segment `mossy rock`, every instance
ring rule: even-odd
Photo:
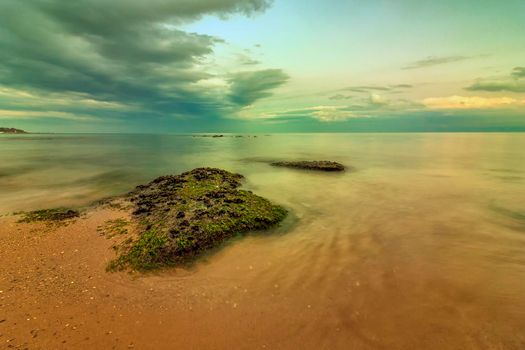
[[[48,222],[56,222],[68,220],[73,219],[79,217],[80,213],[75,210],[64,208],[56,208],[52,209],[46,209],[27,212],[22,213],[23,217],[19,222],[37,222],[41,221]]]
[[[332,161],[279,161],[277,162],[272,162],[271,165],[273,166],[293,168],[307,170],[314,170],[331,172],[340,171],[345,171],[345,166],[339,163]]]
[[[210,168],[198,168],[177,176],[162,176],[143,186],[138,186],[136,190],[128,195],[135,208],[133,215],[140,224],[142,233],[124,249],[119,257],[109,265],[109,269],[122,269],[128,267],[138,270],[147,270],[164,266],[175,265],[186,262],[219,245],[233,237],[250,231],[267,229],[277,224],[284,219],[287,213],[285,209],[249,191],[237,189],[241,186],[242,175],[231,173],[220,169]]]

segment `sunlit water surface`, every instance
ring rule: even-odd
[[[288,208],[292,214],[282,228],[271,234],[247,237],[216,253],[196,272],[209,277],[218,286],[236,285],[228,299],[272,311],[257,319],[259,326],[270,335],[288,334],[291,343],[310,348],[401,349],[525,349],[525,134],[313,134],[309,135],[259,135],[255,138],[207,138],[176,135],[34,135],[0,136],[0,213],[56,206],[84,205],[99,198],[122,193],[159,175],[179,173],[200,166],[219,167],[246,175],[245,187]],[[344,173],[320,173],[271,167],[265,161],[280,160],[323,159],[339,161],[351,169]]]

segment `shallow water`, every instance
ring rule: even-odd
[[[525,134],[315,134],[311,135],[260,135],[256,138],[206,138],[176,135],[30,135],[0,136],[0,213],[64,205],[83,205],[99,198],[124,192],[159,175],[176,173],[200,166],[219,167],[244,174],[247,188],[289,208],[292,213],[282,227],[272,234],[247,237],[208,257],[185,277],[216,293],[218,299],[245,311],[257,325],[253,333],[287,347],[359,349],[525,349]],[[264,161],[282,159],[324,159],[338,161],[353,168],[344,173],[319,173],[271,167]],[[172,277],[166,275],[158,284],[165,283]]]

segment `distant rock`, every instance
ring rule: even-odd
[[[214,134],[205,134],[201,135],[192,135],[192,137],[214,138],[224,138],[228,137],[233,138],[256,138],[259,136],[255,135],[232,135]]]
[[[211,135],[209,134],[205,134],[203,135],[192,135],[192,137],[201,137],[208,138],[206,137],[215,138],[221,138],[225,136],[221,134],[215,134]]]
[[[339,163],[331,161],[279,161],[277,162],[272,162],[271,165],[275,166],[311,170],[326,171],[330,172],[335,171],[345,171],[345,166]]]
[[[14,128],[10,128],[0,127],[0,134],[27,134],[27,132],[23,130]]]

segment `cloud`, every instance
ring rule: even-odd
[[[350,91],[360,93],[370,93],[375,91],[384,92],[399,92],[408,89],[412,88],[413,86],[409,84],[395,84],[391,85],[376,85],[354,86],[349,86],[339,90],[342,91]]]
[[[252,58],[249,56],[245,54],[238,54],[237,56],[237,60],[239,65],[247,66],[260,64],[261,62],[257,60]]]
[[[265,10],[270,4],[270,0],[89,0],[68,1],[54,0],[30,0],[26,1],[4,0],[0,2],[0,88],[17,90],[36,95],[53,95],[62,97],[81,96],[86,101],[91,101],[92,111],[107,104],[125,106],[133,110],[141,110],[144,117],[186,116],[208,118],[218,118],[231,107],[224,97],[227,92],[221,85],[213,88],[201,82],[216,79],[220,72],[212,73],[201,68],[203,60],[213,53],[214,46],[223,41],[216,37],[183,31],[181,26],[207,15],[226,17],[236,14],[251,15]],[[63,107],[63,113],[72,113],[75,104]]]
[[[263,113],[258,115],[255,119],[277,121],[287,121],[308,118],[312,118],[323,122],[340,121],[346,120],[352,118],[356,118],[361,117],[347,110],[346,106],[319,105],[317,106],[294,109],[287,109],[287,110],[270,113]],[[254,117],[248,119],[253,119]]]
[[[243,115],[248,119],[279,119],[288,120],[309,118],[324,122],[338,122],[351,119],[366,118],[375,118],[385,116],[392,116],[421,110],[425,107],[420,103],[404,99],[389,99],[377,94],[372,94],[366,98],[355,99],[352,104],[344,105],[323,105],[286,110],[260,114],[250,118],[249,115]]]
[[[402,67],[403,70],[424,68],[433,66],[446,64],[450,63],[463,61],[479,57],[481,56],[443,56],[439,57],[433,56],[429,56],[429,57],[413,62],[406,66]]]
[[[311,116],[314,118],[323,122],[328,122],[341,121],[353,118],[357,118],[358,116],[350,111],[344,108],[332,106],[320,106],[318,107],[313,107]]]
[[[305,110],[305,111],[309,112],[310,116],[314,118],[323,122],[330,122],[347,120],[348,119],[358,117],[358,116],[349,111],[344,107],[338,106],[314,106],[316,107],[311,107]]]
[[[230,88],[229,99],[235,104],[241,106],[248,106],[252,104],[256,101],[262,98],[268,97],[272,95],[272,90],[284,84],[290,77],[280,69],[266,69],[268,70],[249,71],[232,74],[229,76]]]
[[[452,96],[448,97],[439,97],[427,98],[423,100],[423,104],[428,108],[433,109],[484,109],[501,108],[517,106],[525,106],[525,99],[521,100],[508,97],[485,97],[471,96],[467,97],[463,96]]]
[[[37,91],[30,92],[23,90],[9,88],[5,88],[0,87],[0,104],[4,106],[15,106],[20,108],[25,107],[37,108],[51,106],[55,108],[60,108],[77,109],[81,108],[112,109],[129,109],[129,106],[127,106],[114,102],[95,100],[86,95],[77,93],[40,93]]]
[[[382,96],[378,94],[371,94],[370,97],[370,104],[372,105],[379,106],[383,106],[389,104],[389,101]]]
[[[325,123],[347,121],[359,119],[378,119],[383,120],[406,119],[410,116],[418,116],[422,118],[431,113],[442,116],[471,115],[484,115],[483,119],[490,115],[499,117],[519,114],[525,107],[525,99],[506,97],[455,96],[437,97],[430,97],[419,101],[401,98],[394,98],[390,95],[385,96],[373,91],[368,97],[354,97],[348,105],[322,105],[262,113],[251,117],[248,113],[243,116],[247,119],[261,119],[282,120],[291,122],[312,119]]]
[[[0,119],[27,119],[42,118],[61,119],[77,121],[93,121],[98,119],[90,115],[86,115],[76,114],[66,112],[58,111],[38,111],[16,110],[12,110],[0,109]]]
[[[92,99],[89,95],[68,92],[64,93],[32,91],[32,92],[10,88],[0,87],[0,118],[6,120],[6,119],[17,120],[54,119],[74,121],[91,121],[100,123],[104,121],[104,116],[111,116],[115,117],[123,113],[136,113],[137,109],[132,106],[110,101],[105,101]]]
[[[349,91],[363,93],[368,93],[371,91],[390,91],[392,87],[386,86],[352,86],[341,89],[341,91]]]
[[[352,96],[350,95],[337,94],[329,97],[328,98],[328,99],[333,100],[347,100],[352,98]]]
[[[474,91],[500,92],[504,91],[521,93],[519,92],[525,92],[525,81],[507,80],[491,80],[487,81],[479,81],[466,88],[467,90]]]
[[[394,85],[390,85],[391,88],[396,89],[409,89],[413,87],[413,85],[409,84],[398,84]]]
[[[518,93],[525,92],[525,79],[520,79],[525,77],[525,67],[515,67],[512,71],[509,76],[506,76],[495,79],[478,79],[475,83],[470,86],[466,88],[466,90],[475,91],[500,92],[506,91],[509,92],[514,92]]]
[[[525,77],[525,67],[515,67],[512,72],[511,74],[512,76],[517,78],[521,78]]]

